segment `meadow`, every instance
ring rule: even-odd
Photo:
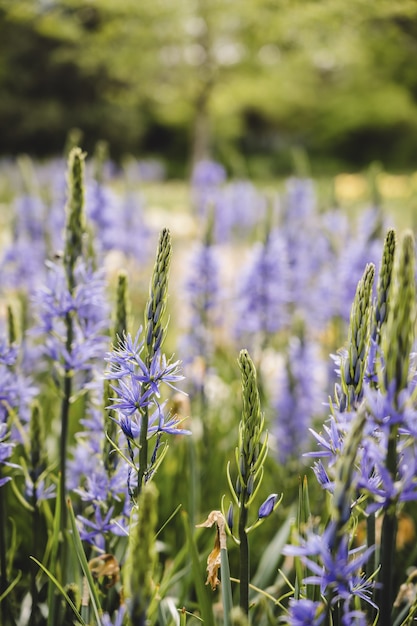
[[[404,625],[413,623],[417,612],[415,528],[417,489],[417,424],[415,344],[416,290],[414,223],[417,183],[415,175],[393,176],[373,168],[365,175],[342,174],[331,181],[298,176],[278,181],[229,180],[221,163],[200,161],[188,181],[165,181],[159,163],[130,161],[119,169],[99,152],[90,157],[74,147],[67,158],[35,163],[27,157],[0,163],[1,278],[0,397],[0,625],[199,625]]]

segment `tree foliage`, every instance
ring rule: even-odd
[[[158,0],[147,2],[132,0],[0,0],[0,118],[2,125],[2,153],[26,150],[43,155],[61,150],[68,130],[76,125],[84,131],[87,148],[100,138],[109,140],[114,157],[127,152],[155,152],[180,161],[214,155],[237,167],[242,155],[265,154],[278,166],[287,164],[291,148],[301,146],[317,159],[327,156],[357,167],[375,158],[392,167],[414,167],[414,147],[417,136],[417,75],[414,69],[417,56],[417,2],[413,0],[379,0],[376,4],[361,0]]]

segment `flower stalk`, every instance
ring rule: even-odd
[[[156,557],[155,542],[157,519],[157,503],[158,493],[155,484],[150,482],[143,486],[138,499],[138,505],[132,509],[128,548],[126,562],[123,570],[124,574],[123,579],[129,615],[132,626],[146,626],[148,610],[153,593],[153,583],[152,578]]]
[[[236,449],[236,462],[238,475],[234,488],[231,480],[229,465],[227,469],[227,475],[233,498],[239,509],[238,530],[239,558],[240,586],[240,608],[246,616],[249,612],[249,594],[250,560],[248,536],[248,532],[258,524],[255,524],[248,528],[248,516],[249,508],[257,493],[263,477],[263,466],[268,450],[267,437],[261,442],[264,426],[264,418],[261,412],[260,400],[255,367],[247,350],[241,350],[238,361],[241,373],[243,408],[239,429],[238,447]],[[281,502],[274,498],[272,509],[268,511],[268,515]],[[231,514],[227,516],[231,519]]]
[[[150,285],[149,296],[145,312],[145,322],[144,326],[145,338],[145,365],[150,368],[153,360],[161,348],[166,330],[163,324],[168,292],[168,281],[172,249],[170,231],[164,228],[160,235],[156,259]],[[148,431],[149,419],[148,404],[144,403],[139,409],[141,421],[139,448],[139,462],[137,482],[137,492],[139,496],[145,481],[149,465],[148,438]],[[150,388],[150,382],[143,385],[143,393],[146,394]]]
[[[383,338],[383,349],[385,357],[384,390],[385,394],[393,394],[393,403],[397,410],[402,411],[400,396],[402,390],[407,389],[410,364],[410,353],[413,348],[416,316],[415,257],[415,247],[414,238],[411,232],[406,232],[403,237],[395,276],[396,280],[392,297],[392,304],[386,326],[386,332]],[[379,603],[381,619],[381,626],[390,626],[394,597],[393,580],[397,531],[397,501],[388,501],[385,507],[381,536],[381,562]],[[399,421],[391,419],[389,427],[386,467],[394,483],[397,478],[398,459],[397,444],[399,428]]]
[[[66,208],[65,244],[63,261],[67,282],[68,290],[71,296],[76,286],[75,275],[75,269],[77,261],[82,255],[83,238],[85,230],[84,205],[84,163],[85,155],[80,148],[73,148],[70,152],[68,160],[68,173],[67,177],[68,191],[68,198]],[[73,390],[73,373],[69,364],[65,364],[62,387],[60,453],[60,510],[61,530],[65,531],[67,510],[66,501],[66,470],[70,407]],[[65,316],[65,324],[66,334],[65,347],[68,355],[71,355],[74,338],[74,328],[73,311],[69,310]],[[63,549],[62,567],[65,571],[65,549]]]
[[[374,264],[368,264],[361,279],[358,284],[351,312],[348,339],[348,353],[341,363],[341,374],[342,396],[340,403],[340,411],[355,409],[362,398],[363,379],[367,363],[367,356],[369,347],[371,312],[371,299],[375,268]]]

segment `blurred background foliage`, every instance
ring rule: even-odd
[[[136,156],[151,155],[163,158],[174,175],[187,173],[192,162],[207,156],[223,161],[233,175],[264,176],[289,173],[295,148],[307,151],[315,173],[357,169],[376,159],[387,169],[411,171],[417,167],[417,0],[348,0],[156,0],[146,2],[127,0],[0,0],[0,154],[7,155],[25,152],[42,157],[61,153],[70,128],[78,127],[83,131],[83,146],[90,151],[98,140],[108,140],[113,158],[117,160],[129,153]]]

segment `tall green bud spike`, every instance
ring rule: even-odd
[[[239,426],[239,443],[236,452],[236,458],[238,473],[235,492],[239,507],[239,515],[238,528],[240,555],[239,573],[240,583],[240,607],[247,616],[249,612],[249,547],[247,535],[248,531],[247,526],[249,508],[257,492],[262,480],[263,472],[263,465],[268,451],[267,436],[262,444],[261,439],[264,423],[264,419],[261,412],[260,399],[257,383],[256,369],[247,350],[241,350],[238,361],[241,372],[243,403],[242,416]]]
[[[415,331],[416,311],[415,262],[415,244],[413,234],[408,230],[403,236],[400,249],[398,263],[394,271],[395,282],[393,288],[390,310],[383,339],[383,350],[386,362],[385,377],[385,388],[389,389],[393,385],[396,395],[407,386],[408,382],[410,355],[413,346]]]
[[[163,324],[168,292],[168,280],[172,250],[170,233],[168,229],[163,229],[160,235],[154,268],[149,290],[149,298],[145,310],[145,322],[144,326],[146,355],[145,360],[146,365],[150,367],[155,356],[163,342],[166,328]],[[148,426],[149,422],[148,405],[139,409],[141,421],[139,448],[138,493],[140,494],[149,467],[148,450]],[[143,392],[146,393],[148,382],[144,387]]]
[[[152,278],[150,284],[149,298],[147,304],[145,312],[145,347],[149,362],[161,346],[164,338],[165,328],[163,325],[163,317],[165,312],[167,299],[169,272],[172,252],[171,239],[170,233],[168,229],[163,229],[160,235],[155,263]]]
[[[260,440],[263,424],[263,418],[261,414],[260,398],[257,383],[256,369],[251,358],[246,350],[241,350],[239,357],[239,364],[241,372],[242,382],[243,404],[241,427],[240,448],[240,452],[244,459],[244,464],[246,472],[257,460],[257,456],[259,452]],[[242,478],[248,480],[248,475]]]
[[[16,330],[15,319],[12,307],[9,304],[7,307],[7,321],[8,337],[9,345],[11,345],[15,343],[16,339]]]
[[[86,154],[82,152],[81,148],[76,147],[71,150],[69,155],[67,176],[68,194],[66,209],[65,243],[64,254],[64,264],[70,289],[74,288],[74,270],[77,259],[82,255],[83,236],[85,231],[84,200],[84,162]]]
[[[103,174],[104,166],[109,157],[109,146],[107,141],[103,140],[99,140],[96,144],[94,154],[93,166],[94,168],[94,178],[98,183],[102,183],[104,178]]]
[[[118,338],[122,338],[128,331],[129,302],[128,297],[128,279],[126,271],[120,271],[118,275],[116,311],[116,317],[114,331],[114,341],[117,342]]]
[[[381,328],[387,319],[389,302],[389,298],[391,290],[396,243],[396,238],[395,231],[392,229],[387,232],[384,244],[381,266],[378,280],[377,293],[377,298],[375,308],[374,321],[372,333],[375,340],[380,344],[381,340]]]
[[[36,402],[32,408],[30,424],[30,446],[31,466],[33,470],[39,474],[45,469],[46,461],[46,457],[44,445],[45,440],[43,419],[40,407]]]
[[[128,280],[126,271],[120,271],[118,277],[116,303],[116,311],[113,338],[113,342],[116,346],[119,341],[128,331],[128,312],[129,308],[128,287]],[[108,380],[104,380],[104,394],[105,422],[107,425],[107,436],[112,441],[116,441],[118,428],[117,423],[113,418],[116,417],[116,412],[112,409],[106,409],[107,405],[110,404],[114,396],[113,390],[111,386],[114,381]],[[113,446],[106,437],[103,448],[104,464],[109,474],[113,473],[117,465],[118,455],[112,454]]]
[[[152,578],[156,557],[155,540],[157,521],[157,502],[158,494],[157,489],[153,482],[148,482],[144,486],[140,494],[137,507],[132,510],[132,517],[126,561],[123,570],[123,580],[125,597],[131,624],[135,626],[144,626],[147,622],[147,614],[149,605],[153,592],[153,585]]]
[[[375,266],[372,264],[368,264],[361,279],[358,284],[354,300],[352,305],[348,335],[348,352],[347,356],[341,365],[341,378],[342,388],[347,403],[346,408],[341,402],[341,409],[349,408],[360,399],[363,383],[363,379],[367,362],[367,355],[369,347],[370,331],[372,289],[375,271]]]
[[[396,235],[394,229],[389,229],[385,238],[379,274],[376,298],[373,308],[371,327],[371,342],[368,356],[368,360],[366,376],[372,388],[378,388],[378,364],[380,363],[381,351],[380,351],[383,328],[387,320],[393,281],[393,272],[396,243]]]

